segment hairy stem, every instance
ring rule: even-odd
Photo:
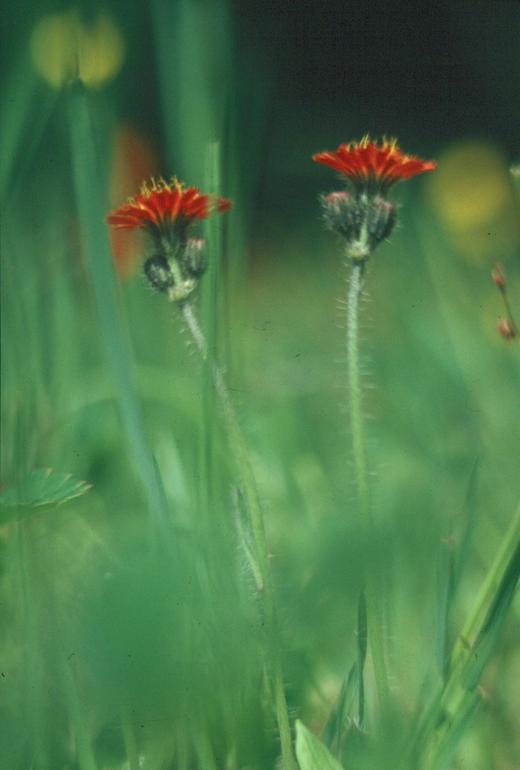
[[[277,721],[281,744],[282,763],[284,770],[297,770],[293,752],[289,715],[285,693],[280,652],[278,616],[276,610],[263,513],[260,505],[256,483],[245,438],[241,429],[222,370],[216,361],[211,363],[214,386],[223,410],[229,434],[230,443],[236,454],[237,467],[241,476],[241,484],[250,514],[256,557],[262,585],[262,605],[265,618],[265,625],[271,660],[271,676]],[[179,305],[186,326],[203,360],[208,361],[208,345],[192,304],[188,301]]]
[[[359,302],[362,290],[365,265],[365,259],[353,259],[352,263],[347,300],[347,349],[348,383],[351,436],[357,501],[364,531],[370,536],[373,525],[371,512],[366,443],[363,417],[359,346]],[[370,572],[364,576],[364,590],[366,597],[369,644],[372,656],[379,699],[383,703],[388,690],[387,674],[382,629],[382,621],[376,576]]]
[[[348,291],[347,310],[347,351],[350,421],[355,474],[356,488],[360,510],[365,521],[370,515],[370,506],[366,450],[362,409],[362,397],[359,352],[359,299],[361,294],[364,268],[364,263],[354,263],[351,272]]]

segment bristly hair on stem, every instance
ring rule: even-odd
[[[223,410],[229,435],[230,445],[235,454],[240,477],[240,483],[246,499],[250,516],[255,554],[255,563],[258,571],[257,584],[262,587],[261,598],[265,624],[266,641],[270,655],[266,658],[270,663],[270,675],[281,746],[283,770],[297,770],[293,753],[290,720],[285,691],[280,646],[280,636],[278,616],[274,594],[264,519],[248,448],[229,391],[222,369],[216,361],[208,361],[208,346],[192,303],[187,300],[179,304],[183,319],[196,347],[204,361],[212,367],[212,375],[215,389]]]
[[[261,597],[269,671],[281,746],[283,770],[297,770],[293,751],[291,729],[282,670],[279,625],[270,566],[264,519],[247,443],[241,429],[223,372],[218,362],[210,359],[207,340],[192,302],[192,295],[206,267],[204,239],[188,237],[193,224],[215,212],[222,213],[229,210],[232,204],[227,199],[203,194],[196,188],[186,188],[175,179],[170,185],[162,180],[143,186],[139,195],[109,215],[107,223],[120,228],[145,230],[152,239],[154,252],[146,261],[144,267],[145,274],[153,288],[166,295],[169,301],[177,305],[184,323],[204,363],[211,368],[213,384],[225,418],[231,449],[234,453],[241,488],[246,499],[250,518],[255,560],[258,569],[257,582],[262,586]]]
[[[347,351],[349,412],[351,435],[351,448],[354,466],[354,483],[361,526],[368,539],[376,534],[371,505],[369,479],[370,472],[364,423],[363,400],[359,346],[359,328],[360,298],[363,290],[367,264],[376,247],[391,234],[397,220],[397,207],[387,199],[387,192],[395,183],[436,168],[434,161],[423,161],[414,156],[404,154],[399,148],[396,140],[375,142],[367,136],[360,141],[340,145],[335,152],[322,152],[312,156],[315,162],[331,167],[338,172],[346,188],[320,197],[326,227],[342,236],[350,271],[346,303],[347,315]],[[368,642],[372,657],[380,706],[385,703],[388,692],[388,678],[385,651],[379,579],[369,569],[363,578],[363,605],[366,601]]]
[[[361,526],[368,540],[374,527],[371,505],[369,479],[369,471],[363,413],[361,374],[359,352],[359,308],[366,265],[364,260],[352,260],[347,300],[347,349],[348,389],[352,455],[354,464],[355,488]],[[388,690],[388,679],[382,625],[382,614],[380,606],[377,577],[369,570],[363,580],[364,586],[362,590],[365,596],[369,644],[372,656],[380,705],[385,702]]]

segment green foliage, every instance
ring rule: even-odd
[[[328,750],[324,744],[305,727],[301,721],[296,720],[296,753],[298,762],[301,770],[342,770],[341,766],[338,762]]]
[[[21,481],[19,485],[8,489],[0,495],[0,504],[8,508],[26,507],[31,508],[38,508],[44,506],[61,504],[83,495],[90,489],[90,485],[83,481],[78,480],[67,474],[56,472],[51,469],[39,469],[33,471],[29,476]],[[0,519],[4,519],[2,514]]]
[[[444,232],[419,179],[396,191],[400,224],[369,265],[361,319],[361,351],[375,528],[369,538],[356,509],[345,392],[344,315],[335,308],[346,295],[346,273],[334,237],[320,228],[317,195],[326,185],[306,156],[326,145],[327,122],[317,130],[303,121],[299,138],[263,154],[270,86],[259,67],[257,84],[243,61],[236,61],[234,13],[229,4],[154,1],[144,32],[132,4],[109,6],[134,47],[119,81],[96,93],[74,83],[55,93],[32,71],[25,38],[3,97],[2,168],[2,426],[0,544],[0,739],[2,768],[45,770],[190,770],[194,767],[273,770],[280,755],[262,609],[262,582],[236,459],[210,373],[182,331],[182,315],[135,274],[123,280],[115,274],[105,217],[109,206],[115,127],[132,116],[162,158],[160,172],[234,198],[235,210],[204,225],[209,264],[195,299],[213,360],[220,360],[246,441],[266,521],[281,639],[279,652],[300,770],[454,769],[515,767],[518,655],[518,607],[514,602],[518,573],[518,434],[519,350],[494,334],[500,304],[486,264],[469,261]],[[390,686],[383,703],[377,698],[366,616],[359,599],[366,574],[376,574]],[[140,114],[136,69],[155,106],[150,115]],[[517,269],[512,259],[505,265],[513,302]]]

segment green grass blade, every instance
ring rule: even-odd
[[[156,535],[158,528],[164,527],[168,514],[159,474],[147,437],[137,388],[134,362],[119,300],[108,239],[107,228],[104,222],[106,214],[104,176],[96,146],[88,95],[81,84],[77,82],[70,92],[70,125],[72,149],[72,158],[79,219],[87,263],[94,294],[99,329],[104,343],[107,361],[113,377],[124,427],[137,472],[141,477]]]
[[[358,683],[358,661],[351,666],[351,667],[343,682],[338,698],[327,723],[323,735],[323,741],[331,751],[337,756],[341,753],[343,737],[348,725],[348,721],[354,700]]]
[[[473,464],[468,481],[464,505],[466,520],[464,529],[460,537],[460,543],[455,557],[454,570],[454,577],[455,589],[457,589],[467,562],[477,521],[477,481],[479,462],[477,458]]]
[[[0,200],[8,202],[19,180],[23,179],[30,166],[37,148],[59,99],[59,92],[52,91],[38,80],[31,67],[25,47],[12,67],[10,80],[4,85],[2,103],[2,128],[0,134],[0,153],[2,160],[0,167]],[[25,87],[21,88],[19,83],[23,83]]]
[[[296,720],[296,755],[300,770],[342,770],[342,766],[333,756],[322,742],[305,727],[301,721]]]
[[[453,545],[449,542],[440,542],[437,561],[438,597],[436,632],[436,657],[438,669],[444,679],[447,675],[448,671],[449,645],[449,622],[452,604],[455,590]]]
[[[368,640],[367,611],[365,593],[362,591],[359,597],[358,604],[357,650],[357,670],[358,692],[358,724],[361,729],[364,723],[365,707],[365,696],[364,671],[367,653]]]
[[[458,637],[449,661],[448,675],[443,687],[436,692],[425,712],[415,742],[415,748],[421,758],[419,766],[427,770],[439,770],[438,757],[446,755],[445,741],[450,740],[454,751],[457,743],[452,739],[456,726],[465,722],[469,710],[468,701],[472,699],[483,672],[495,648],[500,631],[508,614],[520,575],[520,505],[502,542],[500,550],[490,568],[470,614]]]
[[[202,178],[204,171],[204,149],[209,143],[219,139],[223,134],[227,97],[230,45],[228,2],[214,3],[208,0],[193,1],[187,0],[171,3],[166,0],[154,0],[152,10],[162,108],[166,130],[168,158],[170,164],[175,163],[175,173],[196,183]]]

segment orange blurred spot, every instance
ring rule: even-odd
[[[140,186],[143,180],[157,174],[158,168],[158,158],[153,148],[143,135],[130,125],[120,124],[115,133],[112,155],[110,179],[109,201],[111,209],[133,194]],[[143,254],[143,240],[141,234],[127,231],[110,228],[110,236],[117,274],[123,280],[134,274],[137,270]]]

